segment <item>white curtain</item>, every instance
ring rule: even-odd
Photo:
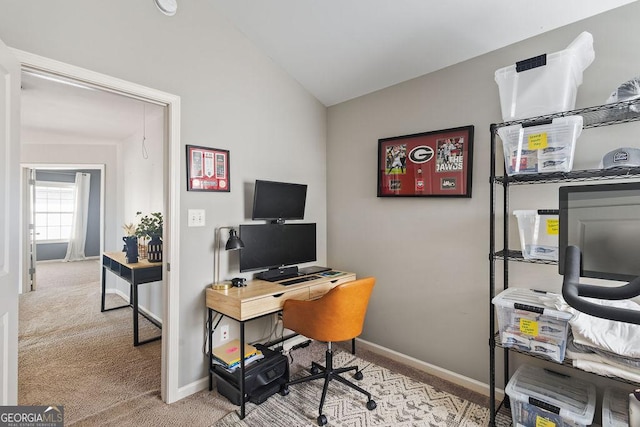
[[[77,172],[75,179],[75,205],[72,222],[71,236],[64,261],[66,262],[70,261],[85,260],[85,248],[87,225],[90,188],[90,174]]]

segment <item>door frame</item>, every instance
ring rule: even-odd
[[[178,381],[179,367],[179,276],[180,178],[180,112],[180,97],[175,95],[44,57],[16,49],[8,48],[16,56],[22,67],[44,72],[75,80],[108,91],[149,102],[166,106],[166,114],[164,134],[164,156],[168,171],[163,180],[165,223],[163,254],[163,317],[161,371],[161,397],[164,402],[173,403],[181,398]]]

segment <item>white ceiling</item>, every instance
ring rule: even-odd
[[[94,89],[87,86],[70,84],[68,80],[41,74],[34,74],[22,71],[21,112],[21,129],[23,142],[30,143],[59,142],[61,138],[71,141],[87,142],[98,141],[119,142],[137,133],[146,133],[145,125],[164,111],[160,106],[106,91]]]
[[[458,63],[541,33],[637,0],[300,0],[211,0],[222,13],[261,50],[286,71],[327,107]],[[75,137],[86,140],[104,140],[119,141],[141,130],[143,126],[143,102],[104,91],[76,87],[23,73],[22,112],[23,140],[49,134]],[[159,114],[163,109],[148,103],[146,114]]]
[[[355,0],[211,0],[247,37],[325,105],[330,106],[449,66],[636,0]]]

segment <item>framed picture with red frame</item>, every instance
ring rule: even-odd
[[[474,126],[465,126],[456,128],[381,139],[378,146],[378,182],[377,197],[471,197],[472,177]]]
[[[187,191],[201,191],[230,192],[230,185],[229,154],[229,150],[218,149],[192,145],[186,145],[187,163]]]

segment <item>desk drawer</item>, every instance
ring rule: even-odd
[[[310,286],[309,291],[310,292],[309,299],[316,299],[322,296],[334,287],[340,284],[355,280],[355,275],[348,275],[346,276],[336,277],[336,278],[328,282],[321,283],[316,285]]]
[[[309,288],[304,288],[302,289],[294,290],[281,293],[272,296],[268,296],[243,302],[242,307],[243,318],[246,319],[255,317],[264,314],[276,312],[282,309],[285,300],[289,299],[300,300],[309,300]]]

